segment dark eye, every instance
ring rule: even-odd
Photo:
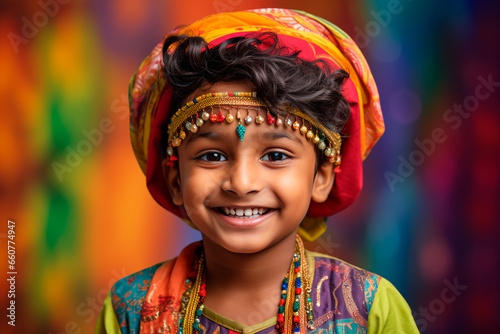
[[[226,161],[227,159],[225,156],[220,153],[216,152],[208,152],[201,155],[197,158],[195,159],[200,160],[202,160],[211,162],[215,162]]]
[[[262,158],[263,161],[279,161],[284,160],[289,158],[291,157],[281,152],[274,151],[276,152],[271,152],[264,155]]]

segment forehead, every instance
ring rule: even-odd
[[[285,143],[290,141],[290,144],[303,146],[308,144],[306,139],[300,135],[300,132],[289,127],[285,127],[283,121],[285,120],[283,115],[278,116],[281,120],[281,125],[272,124],[268,124],[265,120],[267,117],[266,110],[262,108],[242,106],[215,106],[204,110],[208,113],[218,115],[219,111],[227,118],[229,114],[235,119],[230,123],[224,121],[220,122],[207,120],[203,126],[199,128],[197,134],[189,133],[185,141],[185,145],[193,145],[198,142],[216,142],[231,143],[237,145],[247,145],[277,142]],[[243,141],[237,131],[238,123],[244,127]],[[262,117],[265,121],[260,124],[254,122],[258,116]],[[247,124],[244,119],[249,117],[253,120]],[[241,119],[236,119],[239,112]]]
[[[221,141],[232,142],[239,145],[244,144],[251,144],[276,141],[291,141],[298,145],[303,145],[307,143],[304,137],[297,131],[292,131],[291,127],[285,128],[283,124],[280,127],[275,124],[269,124],[265,121],[267,117],[266,110],[262,108],[242,106],[223,106],[215,105],[205,109],[206,112],[217,115],[221,112],[226,118],[230,113],[234,119],[231,123],[206,120],[203,126],[199,128],[198,132],[195,134],[188,132],[186,139],[183,145],[191,145],[202,140],[207,141]],[[204,94],[216,92],[247,92],[254,91],[255,88],[251,82],[243,80],[242,81],[220,82],[204,85],[190,94],[183,103],[193,100],[196,97]],[[242,142],[237,133],[237,129],[239,122],[245,129],[245,134]],[[264,118],[263,124],[256,124],[256,117],[259,115]],[[249,115],[253,120],[248,125],[244,119]],[[285,115],[280,116],[282,123],[285,119]],[[241,116],[240,120],[237,119],[238,110]],[[200,117],[203,111],[200,111],[197,116]]]

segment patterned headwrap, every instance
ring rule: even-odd
[[[381,111],[378,91],[367,62],[358,47],[350,37],[330,22],[305,12],[271,8],[218,14],[206,17],[190,25],[173,31],[167,36],[184,34],[203,37],[211,47],[217,45],[230,38],[267,31],[273,31],[283,44],[297,50],[301,50],[300,56],[306,60],[322,59],[331,64],[334,69],[342,68],[351,76],[345,81],[342,93],[351,106],[351,117],[341,132],[347,136],[342,145],[342,172],[336,175],[335,183],[327,200],[323,203],[311,202],[306,217],[299,227],[299,234],[306,240],[314,240],[326,230],[326,217],[342,210],[351,204],[358,196],[362,187],[362,163],[378,139],[383,133],[385,128]],[[191,226],[195,228],[181,208],[172,203],[164,178],[159,146],[162,135],[160,126],[168,116],[171,107],[172,97],[175,93],[161,74],[162,52],[163,42],[160,42],[144,61],[131,79],[129,90],[130,116],[130,130],[133,149],[142,170],[146,176],[147,186],[154,199],[164,208],[180,217]]]

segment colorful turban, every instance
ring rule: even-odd
[[[284,9],[270,8],[210,15],[192,24],[173,31],[168,36],[182,34],[202,37],[209,43],[209,47],[217,45],[230,38],[267,31],[273,31],[283,44],[297,50],[301,50],[300,56],[306,60],[322,59],[330,63],[334,69],[342,68],[351,75],[344,85],[342,93],[351,106],[351,116],[342,133],[347,135],[342,144],[342,172],[336,175],[335,183],[327,200],[323,203],[311,202],[306,217],[299,228],[299,234],[306,240],[314,240],[326,230],[325,218],[342,210],[350,205],[358,197],[362,187],[362,163],[378,139],[383,133],[385,128],[380,106],[378,91],[371,72],[363,55],[352,39],[340,29],[328,21],[304,12]],[[146,177],[147,186],[154,199],[164,208],[180,217],[190,225],[194,227],[180,208],[172,203],[163,174],[162,160],[159,149],[159,145],[162,134],[159,126],[168,117],[174,92],[161,74],[162,52],[163,42],[160,42],[143,62],[131,80],[129,90],[131,141],[135,155]]]

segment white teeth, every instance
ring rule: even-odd
[[[249,208],[243,209],[239,208],[235,209],[233,208],[223,207],[223,212],[227,215],[237,216],[241,217],[245,216],[246,217],[251,217],[261,215],[268,210],[264,208]]]

